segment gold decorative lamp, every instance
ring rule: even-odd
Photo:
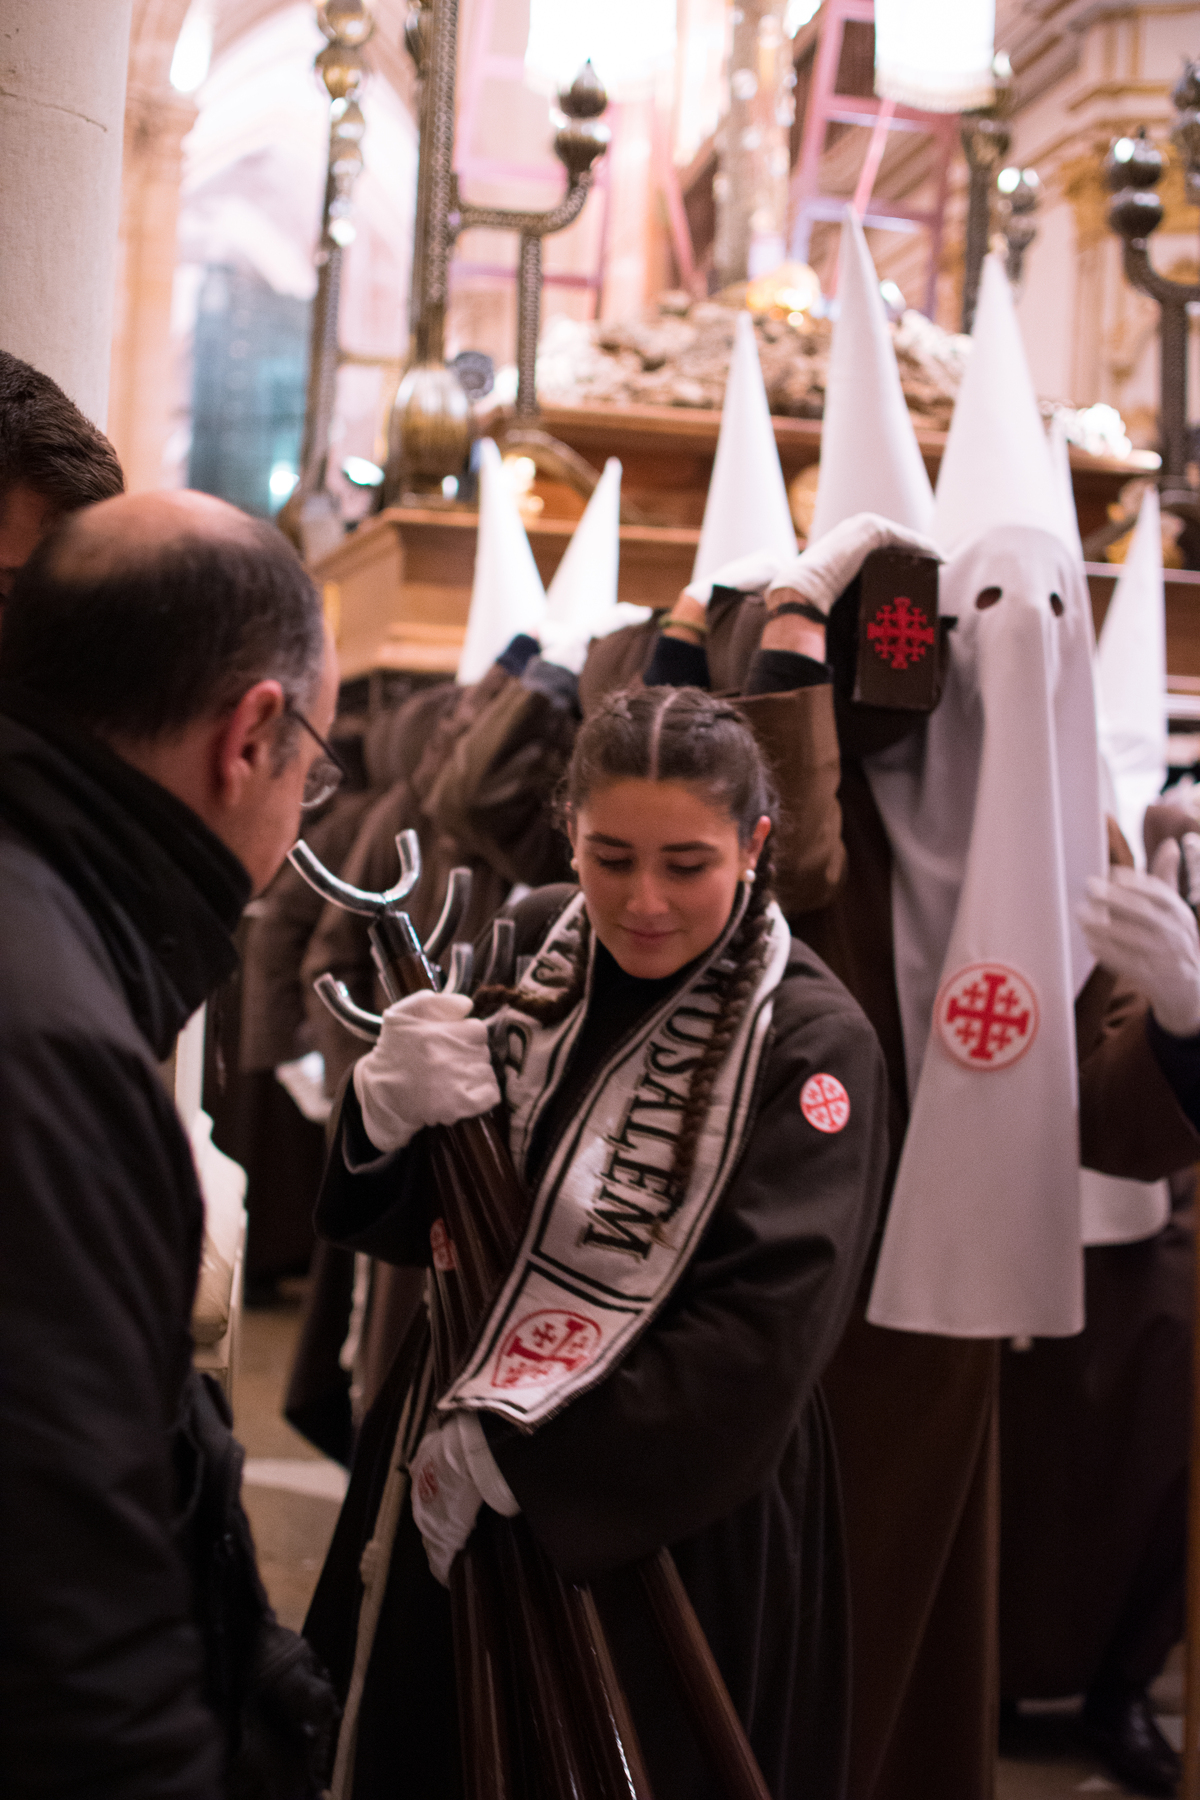
[[[324,0],[317,8],[318,23],[327,40],[314,65],[330,96],[330,140],[320,236],[315,259],[318,279],[311,318],[305,420],[297,485],[278,518],[282,529],[311,557],[333,547],[341,533],[340,513],[325,483],[338,368],[338,322],[343,254],[356,235],[351,216],[353,186],[364,164],[361,146],[365,123],[358,101],[366,75],[362,53],[374,30],[374,21],[364,0]]]
[[[589,62],[558,100],[564,118],[553,145],[567,172],[567,191],[557,206],[540,213],[475,207],[461,199],[453,167],[458,0],[424,0],[410,12],[404,37],[421,79],[420,144],[412,294],[411,359],[396,396],[391,425],[385,502],[411,495],[425,501],[440,494],[446,479],[459,477],[469,456],[472,434],[469,400],[455,370],[445,363],[444,341],[449,261],[460,232],[475,227],[517,231],[518,237],[517,414],[536,414],[536,354],[540,320],[543,238],[566,227],[580,214],[589,190],[592,169],[611,136],[599,119],[608,99]]]

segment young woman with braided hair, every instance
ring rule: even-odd
[[[721,1800],[693,1736],[631,1565],[669,1544],[775,1800],[842,1800],[848,1703],[846,1601],[836,1469],[818,1379],[847,1318],[874,1226],[885,1156],[885,1076],[876,1041],[857,1005],[814,955],[792,939],[772,897],[769,847],[774,796],[753,738],[736,708],[695,689],[661,687],[612,695],[578,732],[562,806],[580,886],[537,890],[514,908],[518,953],[533,958],[517,986],[462,998],[421,995],[388,1009],[383,1035],[346,1090],[318,1214],[318,1228],[341,1243],[402,1263],[429,1264],[433,1220],[424,1128],[503,1105],[511,1151],[532,1198],[529,1230],[493,1314],[416,1449],[359,1714],[353,1794],[446,1797],[462,1792],[446,1579],[484,1504],[524,1516],[544,1551],[568,1579],[593,1585],[659,1800]],[[345,1692],[353,1663],[360,1569],[413,1367],[403,1354],[363,1433],[350,1490],[306,1629]]]

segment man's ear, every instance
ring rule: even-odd
[[[226,719],[215,741],[213,772],[216,794],[222,805],[236,807],[250,782],[272,773],[280,719],[285,711],[285,698],[281,684],[276,680],[263,679],[249,688]]]

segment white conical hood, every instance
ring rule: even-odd
[[[1167,711],[1164,589],[1159,502],[1155,486],[1147,487],[1136,526],[1101,632],[1098,655],[1099,685],[1102,703],[1101,744],[1116,790],[1118,822],[1140,866],[1144,866],[1142,827],[1146,806],[1160,793],[1166,775]]]
[[[522,632],[537,635],[546,607],[546,597],[513,492],[503,474],[499,450],[492,439],[483,439],[480,448],[480,496],[474,580],[466,630],[456,678],[463,685],[478,681],[515,635]]]
[[[1062,517],[1060,533],[1073,553],[1083,560],[1083,549],[1074,494],[1067,435],[1060,415],[1056,413],[1051,420],[1048,443],[1056,479],[1058,499]]]
[[[742,311],[737,318],[734,350],[726,387],[716,454],[691,581],[706,581],[724,565],[753,552],[767,552],[783,561],[795,558],[796,537],[792,522],[750,315]]]
[[[1029,525],[1062,536],[1063,522],[1058,486],[1003,264],[991,254],[984,263],[967,370],[958,395],[937,484],[932,535],[946,552],[996,526]]]
[[[903,392],[874,265],[857,216],[848,208],[841,232],[838,308],[827,380],[818,488],[811,534],[812,541],[854,513],[872,512],[924,534],[931,530],[934,500]]]
[[[545,627],[554,638],[566,635],[586,641],[593,633],[596,625],[616,605],[618,584],[621,464],[616,458],[609,458],[548,589]]]

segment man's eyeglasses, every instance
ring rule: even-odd
[[[312,810],[328,800],[348,775],[347,767],[327,740],[319,734],[303,713],[289,703],[285,707],[285,714],[299,723],[324,753],[314,761],[308,770],[301,802],[302,811]]]

